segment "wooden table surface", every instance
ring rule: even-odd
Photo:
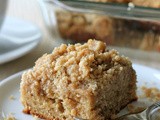
[[[31,52],[27,54],[22,57],[5,64],[1,65],[0,66],[0,80],[4,79],[5,78],[22,70],[32,67],[34,64],[34,63],[38,57],[42,56],[42,54],[46,53],[50,53],[53,49],[54,44],[53,39],[55,38],[51,38],[49,35],[45,26],[37,0],[9,0],[8,5],[7,13],[5,13],[9,16],[15,17],[29,21],[33,23],[39,27],[42,32],[43,36],[43,38],[39,45]],[[136,59],[132,59],[133,62],[136,63],[145,65],[160,69],[160,62],[151,61]]]

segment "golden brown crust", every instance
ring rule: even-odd
[[[47,120],[61,120],[59,119],[52,119],[46,117],[46,116],[30,111],[32,110],[26,109],[22,111],[24,112],[22,113],[28,114],[32,114],[33,116],[37,116],[39,118]]]
[[[25,113],[25,114],[32,114],[34,116],[34,115],[42,119],[45,119],[45,120],[60,120],[60,119],[49,119],[49,118],[47,118],[46,116],[42,115],[30,111],[29,109],[25,109],[23,110],[23,113]],[[127,103],[120,108],[120,110],[124,109],[127,106],[127,107],[130,107],[130,104],[129,103],[134,102],[134,101],[137,101],[138,98],[133,99],[132,101],[130,101],[129,103]],[[117,111],[117,114],[119,111]],[[130,108],[128,109],[131,110]],[[129,105],[128,104],[129,104]],[[128,105],[128,106],[127,105]]]

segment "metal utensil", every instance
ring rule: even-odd
[[[147,108],[143,110],[138,112],[137,114],[137,112],[131,113],[126,114],[121,116],[117,116],[114,120],[154,120],[152,119],[153,113],[154,115],[156,111],[160,109],[160,101],[158,102],[157,102],[153,104]],[[77,117],[73,120],[84,120],[86,119],[79,118]]]

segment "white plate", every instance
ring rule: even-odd
[[[20,57],[26,54],[31,51],[31,50],[37,46],[40,41],[42,37],[42,36],[41,32],[39,28],[33,24],[27,21],[16,18],[10,17],[6,17],[5,22],[4,20],[3,26],[0,33],[0,64],[2,64],[10,61]]]
[[[31,115],[27,115],[23,113],[22,114],[23,107],[19,99],[20,97],[19,88],[20,90],[19,86],[21,80],[21,76],[23,72],[20,72],[6,79],[1,82],[0,83],[0,112],[2,112],[3,111],[6,115],[10,113],[15,113],[14,115],[17,120],[34,120],[34,119]],[[156,87],[160,89],[160,71],[154,69],[139,65],[135,64],[133,66],[137,73],[138,84],[137,82],[138,88],[145,85],[148,87]],[[9,99],[12,94],[16,99],[15,100],[11,100]],[[138,93],[139,95],[141,91],[138,91]]]

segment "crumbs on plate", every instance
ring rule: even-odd
[[[34,120],[41,120],[36,116],[34,116]]]
[[[150,87],[142,86],[141,89],[143,94],[137,97],[139,98],[142,99],[140,98],[145,98],[151,102],[152,103],[159,101],[160,101],[160,89],[159,89],[155,87]],[[133,103],[127,105],[127,109],[129,112],[130,113],[134,113],[142,111],[147,107],[145,105],[144,107],[140,106],[142,107],[132,104]],[[145,84],[147,84],[146,82]],[[157,120],[156,118],[155,120]]]
[[[146,107],[138,107],[132,104],[128,104],[127,107],[127,108],[130,114],[131,113],[138,113],[146,109]]]
[[[11,113],[6,117],[5,116],[4,120],[16,120],[16,119],[13,115],[13,113]]]
[[[142,97],[148,98],[149,100],[154,102],[159,101],[160,101],[160,90],[158,88],[154,87],[148,87],[142,86],[142,90],[144,94],[143,95]]]
[[[11,100],[15,100],[16,98],[12,95],[10,95],[9,98]]]

